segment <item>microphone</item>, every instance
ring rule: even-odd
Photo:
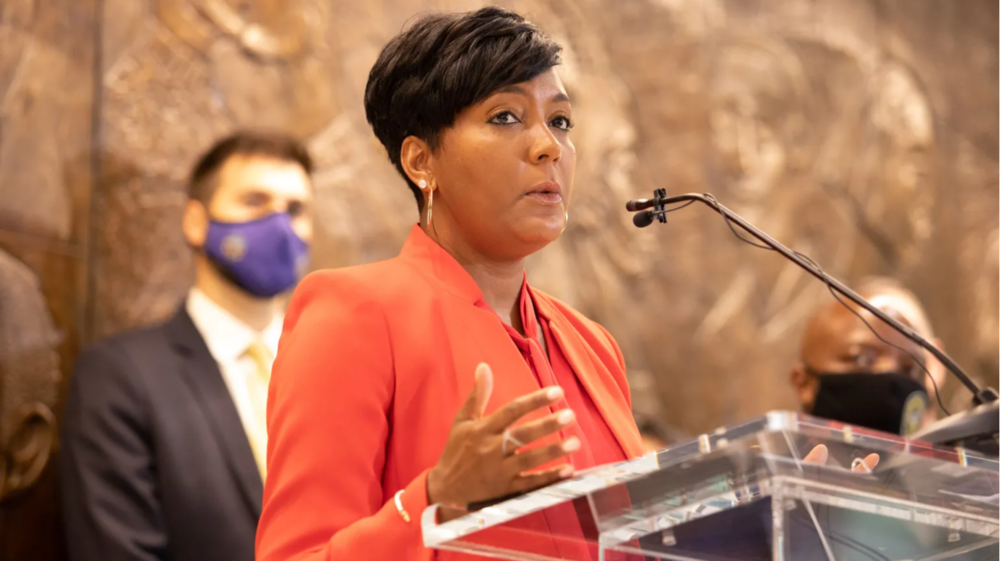
[[[626,203],[626,209],[631,212],[641,211],[653,207],[655,204],[655,199],[637,199],[635,200],[631,200]]]
[[[633,217],[633,224],[639,228],[644,228],[650,225],[655,220],[665,223],[668,221],[666,215],[668,211],[665,207],[666,189],[655,189],[653,199],[641,199],[631,200],[626,203],[626,209],[631,212],[637,212]]]
[[[632,220],[637,227],[646,227],[655,220],[666,223],[666,213],[683,207],[694,202],[701,202],[722,216],[734,234],[747,243],[775,251],[827,285],[831,291],[841,294],[885,323],[936,358],[975,396],[974,404],[978,406],[997,402],[1000,397],[993,388],[980,388],[950,357],[907,326],[885,313],[823,270],[811,259],[786,247],[720,203],[710,194],[685,194],[667,197],[665,189],[655,189],[653,200],[643,199],[629,201],[626,205],[627,210],[647,208],[653,209],[640,211]],[[996,424],[992,424],[992,435],[986,435],[988,454],[998,456],[998,442],[996,436]],[[764,244],[760,246],[737,233],[736,226]],[[687,202],[687,204],[674,207],[668,209],[666,205]],[[988,408],[995,417],[996,407]],[[938,436],[944,433],[951,433],[955,431],[939,431]],[[966,441],[971,436],[966,433]]]
[[[644,210],[635,214],[632,221],[635,226],[639,228],[644,228],[650,225],[654,220],[654,213],[648,210]]]

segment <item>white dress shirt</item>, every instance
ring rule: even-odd
[[[216,362],[239,414],[245,432],[249,435],[257,423],[264,423],[266,419],[257,419],[248,390],[249,377],[258,375],[256,362],[245,353],[254,341],[260,340],[270,352],[272,358],[276,355],[283,324],[283,314],[277,314],[264,330],[258,333],[214,302],[198,288],[194,288],[189,292],[186,302],[186,309]]]

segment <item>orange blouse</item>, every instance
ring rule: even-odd
[[[560,432],[560,438],[564,440],[574,435],[581,440],[582,445],[580,449],[566,458],[577,471],[601,465],[619,462],[628,459],[626,455],[563,353],[558,339],[553,336],[547,319],[537,314],[530,289],[526,279],[522,287],[520,313],[525,333],[524,337],[511,326],[503,325],[541,387],[558,385],[564,389],[564,398],[553,409],[570,408],[576,415],[576,422]],[[538,342],[544,340],[545,348]]]
[[[477,284],[457,262],[415,225],[399,257],[373,264],[314,273],[304,279],[292,298],[272,375],[267,415],[269,438],[263,510],[257,530],[256,557],[258,561],[366,559],[371,560],[458,560],[472,557],[428,550],[422,546],[420,515],[427,506],[426,474],[442,453],[455,414],[473,388],[475,365],[486,361],[494,371],[494,388],[486,413],[542,386],[497,315],[485,303]],[[621,352],[606,330],[552,297],[527,286],[540,319],[558,348],[624,454],[629,458],[642,455],[641,441],[630,412],[630,400]],[[404,522],[392,499],[399,489],[411,522]],[[541,411],[524,419],[536,419],[548,412]]]

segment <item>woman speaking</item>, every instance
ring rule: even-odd
[[[447,505],[438,516],[451,517],[465,505],[530,490],[570,477],[574,471],[639,456],[643,447],[632,417],[622,355],[612,337],[599,325],[527,283],[523,260],[558,238],[566,225],[575,169],[572,107],[557,73],[560,47],[520,16],[495,7],[472,13],[428,16],[387,44],[370,73],[365,96],[367,119],[416,198],[421,213],[399,256],[383,262],[311,274],[301,283],[291,302],[269,390],[267,477],[256,546],[257,561],[364,559],[369,560],[431,559],[434,553],[422,547],[420,515],[429,504]],[[443,552],[438,559],[461,558]]]

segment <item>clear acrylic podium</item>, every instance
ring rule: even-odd
[[[710,433],[632,461],[598,468],[561,483],[475,511],[445,524],[435,524],[433,510],[425,512],[421,523],[426,546],[504,559],[597,561],[688,560],[734,561],[757,560],[997,560],[998,556],[998,461],[958,449],[947,449],[794,413],[774,412],[754,420]],[[880,464],[870,473],[850,470],[853,461],[872,453],[880,454]],[[829,458],[825,465],[806,463],[802,459],[819,443],[828,446]]]

